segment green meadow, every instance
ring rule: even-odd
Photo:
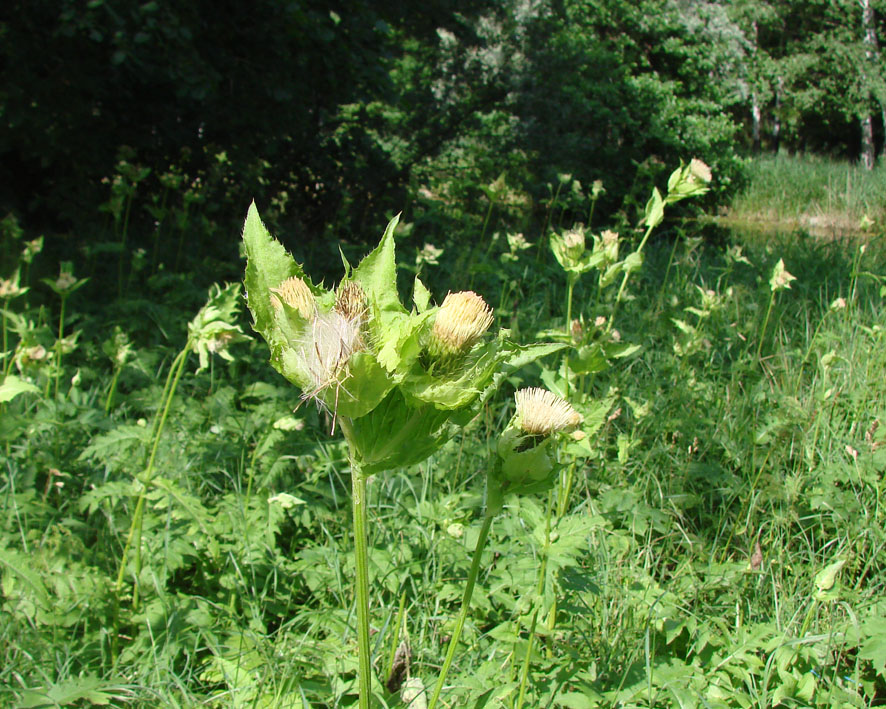
[[[446,676],[432,702],[442,707],[858,707],[879,705],[886,696],[886,537],[883,472],[886,467],[886,268],[879,220],[862,236],[824,240],[797,229],[760,238],[684,218],[668,206],[655,230],[654,199],[623,224],[592,223],[571,262],[562,245],[577,239],[552,204],[548,232],[508,233],[492,209],[472,216],[485,230],[466,255],[464,234],[452,233],[430,245],[408,225],[393,234],[403,311],[416,313],[415,275],[425,287],[428,313],[450,292],[472,289],[492,307],[494,322],[477,343],[552,344],[532,361],[504,368],[420,463],[401,465],[418,441],[394,427],[377,430],[372,446],[397,441],[392,466],[361,478],[365,483],[369,692],[361,694],[355,546],[351,499],[355,458],[342,431],[345,404],[308,395],[274,371],[237,281],[205,291],[142,260],[123,263],[122,298],[109,306],[81,267],[63,263],[59,277],[36,279],[29,274],[50,257],[8,218],[4,223],[4,249],[22,254],[14,277],[3,280],[2,485],[0,489],[0,702],[5,706],[270,707],[427,706],[446,660]],[[545,485],[506,495],[472,567],[503,432],[513,425],[515,390],[541,386],[568,400],[583,422],[550,450],[555,462]],[[329,268],[324,287],[333,289],[344,271],[331,259],[303,263],[306,273]],[[342,401],[358,385],[352,373],[340,383]],[[368,251],[344,244],[354,267]],[[462,594],[469,576],[477,584],[467,605]],[[773,163],[764,160],[750,174],[765,175]],[[381,348],[374,335],[365,351]]]

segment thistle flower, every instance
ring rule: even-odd
[[[668,204],[676,202],[688,197],[698,196],[707,192],[712,178],[712,173],[710,167],[700,159],[694,158],[686,165],[682,165],[671,173],[668,183],[668,194],[666,200]]]
[[[314,314],[316,307],[314,296],[307,285],[301,278],[292,277],[285,280],[277,287],[271,289],[271,303],[275,310],[280,311],[283,302],[299,312],[306,319],[310,319]]]
[[[448,293],[436,315],[427,349],[431,357],[436,360],[450,360],[468,351],[490,327],[493,321],[493,311],[486,303],[483,298],[472,291]]]
[[[771,290],[773,293],[780,290],[786,289],[790,289],[790,283],[797,278],[789,273],[785,268],[783,259],[779,259],[774,267],[769,281]]]
[[[567,272],[582,273],[590,269],[592,265],[586,253],[586,241],[584,228],[579,225],[561,234],[553,233],[550,238],[550,246],[553,253],[558,262]]]
[[[518,390],[515,395],[516,407],[515,420],[524,433],[537,436],[548,436],[554,433],[573,429],[581,423],[582,418],[568,402],[545,389],[535,387]]]
[[[581,415],[565,400],[542,388],[526,388],[515,393],[516,413],[500,437],[497,444],[498,464],[490,474],[487,499],[487,504],[498,510],[506,493],[528,494],[548,489],[556,479],[557,464],[556,447],[560,439],[559,434],[574,430],[582,421]]]

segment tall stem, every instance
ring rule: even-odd
[[[369,597],[368,576],[368,548],[366,536],[367,521],[366,500],[366,479],[352,460],[352,500],[356,573],[356,593],[359,657],[358,671],[359,675],[359,705],[361,709],[369,709],[371,692],[371,672],[368,601]]]
[[[608,323],[608,329],[611,330],[613,324],[616,311],[622,299],[623,293],[630,276],[631,271],[626,271],[624,275],[611,312]],[[641,253],[654,227],[651,224],[647,229],[635,253]]]
[[[542,604],[547,570],[547,563],[550,545],[551,517],[553,506],[553,490],[548,496],[545,524],[545,536],[536,589],[536,595]],[[539,610],[540,606],[536,605],[531,620],[526,654],[521,674],[520,688],[516,708],[521,709],[523,704],[528,678]]]
[[[61,301],[58,332],[58,336],[56,342],[56,361],[55,376],[54,395],[57,399],[58,395],[62,355],[62,344],[64,315],[65,311],[66,297],[62,295]]]
[[[760,359],[763,343],[775,297],[775,292],[774,289],[771,293],[769,303],[759,337],[758,346],[756,354],[756,360]]]
[[[438,680],[429,704],[429,709],[435,708],[445,682],[446,677],[451,666],[469,609],[472,595],[479,571],[482,554],[495,513],[487,508],[477,541],[468,577],[463,596],[461,609],[457,621]]]
[[[369,600],[366,481],[353,444],[353,431],[350,420],[344,417],[339,417],[339,424],[348,442],[352,484],[352,504],[355,559],[355,587],[357,618],[359,709],[369,709],[371,694],[371,665],[369,623]]]
[[[115,586],[115,595],[119,595],[121,589],[129,551],[138,536],[136,548],[140,564],[140,542],[141,524],[147,490],[153,474],[153,467],[161,436],[172,402],[177,384],[179,380],[191,345],[186,345],[173,362],[171,366],[164,391],[165,395],[160,416],[154,428],[152,446],[148,461],[140,480],[142,486],[127,539],[122,554]],[[134,599],[134,606],[138,602]]]

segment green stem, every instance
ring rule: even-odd
[[[544,224],[541,232],[541,236],[538,243],[538,247],[536,253],[536,262],[540,261],[540,256],[543,242],[546,237],[552,211],[557,201],[562,184],[558,181],[557,188],[547,210]]]
[[[462,604],[453,634],[450,641],[445,659],[432,696],[429,705],[429,709],[434,709],[441,693],[447,675],[453,660],[469,609],[472,595],[479,571],[481,558],[495,514],[487,508],[477,541],[462,600]]]
[[[551,516],[553,509],[553,490],[548,494],[548,501],[545,522],[545,534],[544,543],[536,590],[536,595],[543,603],[543,596],[545,584],[547,562],[550,545]],[[516,709],[521,709],[524,700],[530,666],[539,609],[537,604],[531,620],[526,654],[521,674],[520,689],[517,702]]]
[[[169,412],[176,388],[191,348],[189,343],[177,356],[171,365],[164,391],[165,396],[161,403],[162,409],[158,420],[154,427],[152,446],[147,464],[140,480],[142,486],[125,545],[122,553],[115,586],[115,594],[118,598],[122,585],[129,551],[135,543],[137,558],[137,569],[140,565],[140,538],[143,513],[147,490],[152,478],[154,464],[162,432]],[[137,595],[134,594],[133,607],[137,606]],[[137,594],[138,571],[136,577],[136,592]]]
[[[366,480],[355,461],[352,458],[352,500],[356,577],[356,595],[359,655],[358,675],[359,679],[359,708],[369,709],[371,693],[371,669],[368,602],[369,598],[366,492]]]
[[[630,276],[631,271],[626,271],[624,275],[611,312],[608,322],[607,329],[611,330],[617,309],[622,299],[623,293]],[[654,227],[651,224],[647,229],[635,253],[641,253]]]
[[[371,654],[369,628],[369,599],[367,521],[366,478],[363,474],[354,443],[354,433],[351,420],[345,417],[339,417],[339,425],[349,445],[349,457],[351,466],[353,527],[355,558],[355,589],[357,612],[359,709],[369,709],[371,697]]]
[[[574,287],[578,279],[578,275],[571,272],[567,273],[567,293],[566,316],[566,334],[571,337],[572,309]],[[569,359],[568,350],[564,356],[564,396],[568,397],[569,393]]]
[[[111,408],[119,377],[123,367],[116,367],[113,375],[112,380],[106,400],[104,409],[107,416]]]
[[[528,645],[522,668],[520,686],[517,702],[515,709],[521,709],[523,705],[528,680],[529,670],[531,662],[531,656],[538,614],[538,606],[534,610],[530,625]]]
[[[671,251],[663,280],[657,296],[656,309],[656,313],[660,309],[669,278],[669,275],[674,261],[676,249],[679,242],[679,239],[675,237],[673,246]]]
[[[774,289],[771,293],[769,303],[759,337],[758,346],[756,354],[756,361],[760,359],[763,343],[775,297],[775,292]]]
[[[128,232],[128,228],[131,210],[135,187],[132,185],[128,194],[124,214],[121,237],[120,254],[118,265],[118,297],[122,298],[123,292],[124,268],[124,260],[125,256]]]
[[[63,328],[66,298],[62,295],[59,320],[58,335],[56,342],[56,365],[55,378],[54,395],[56,399],[58,395],[62,355],[62,346]]]

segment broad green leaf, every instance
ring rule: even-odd
[[[859,653],[861,659],[869,660],[880,677],[886,679],[886,618],[871,618],[866,621],[862,629],[868,636],[860,648]]]
[[[413,300],[417,308],[419,313],[423,313],[430,308],[430,293],[417,276],[416,275],[413,294]]]
[[[10,374],[6,376],[2,384],[0,384],[0,403],[5,403],[10,401],[20,394],[27,393],[40,393],[40,389],[36,386],[23,380],[18,376]]]

